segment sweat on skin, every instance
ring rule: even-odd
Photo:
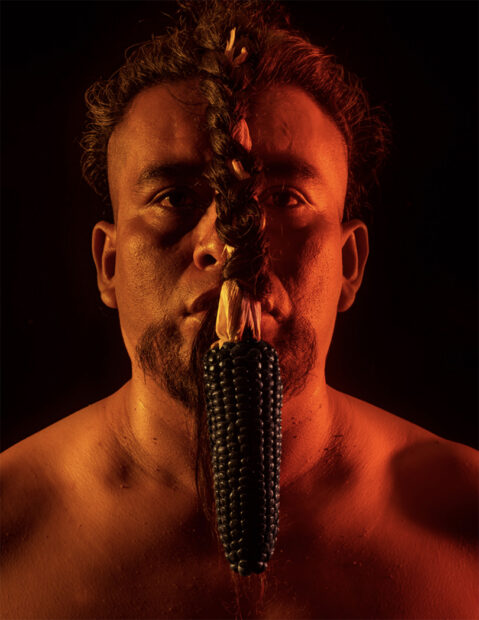
[[[6,451],[1,459],[5,482],[4,520],[7,539],[2,590],[4,615],[11,618],[118,617],[223,617],[236,598],[230,570],[198,505],[195,484],[195,425],[189,409],[164,386],[175,381],[190,385],[187,371],[191,349],[207,309],[193,314],[194,302],[207,291],[218,291],[224,250],[216,232],[214,203],[198,202],[205,207],[180,218],[174,207],[178,179],[159,176],[137,186],[143,171],[181,162],[203,170],[209,157],[206,137],[201,129],[202,108],[179,105],[178,100],[194,96],[189,83],[155,86],[137,95],[110,139],[108,172],[116,222],[98,222],[92,237],[100,293],[105,304],[118,309],[123,338],[132,362],[132,378],[118,392],[66,418]],[[307,94],[295,87],[276,86],[258,95],[247,119],[255,152],[271,170],[261,191],[271,258],[271,312],[262,316],[262,335],[278,349],[283,372],[301,390],[291,392],[284,402],[280,529],[276,551],[269,565],[261,609],[257,612],[248,596],[240,594],[244,616],[270,618],[325,617],[334,618],[460,618],[477,616],[477,560],[473,524],[477,486],[477,452],[440,438],[389,413],[330,388],[325,382],[324,367],[337,312],[349,308],[360,286],[367,255],[367,230],[360,220],[341,221],[347,182],[347,158],[340,131]],[[162,325],[174,336],[157,347],[162,359],[178,358],[174,372],[160,363],[161,378],[143,373],[135,353],[147,328]],[[305,359],[310,371],[303,377]]]

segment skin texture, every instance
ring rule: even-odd
[[[237,610],[234,584],[227,564],[197,503],[194,475],[195,416],[165,387],[166,363],[155,377],[142,371],[137,359],[136,348],[151,325],[168,325],[178,337],[175,348],[165,341],[159,355],[167,360],[174,352],[176,376],[187,370],[192,344],[205,312],[191,314],[193,302],[206,291],[217,291],[224,253],[215,228],[215,205],[197,198],[202,207],[179,213],[167,193],[178,181],[158,177],[137,185],[145,169],[178,160],[203,167],[209,159],[208,142],[201,128],[203,104],[190,83],[153,87],[137,96],[109,142],[109,179],[116,223],[99,222],[93,233],[93,250],[101,297],[108,306],[118,308],[124,341],[132,361],[132,379],[115,394],[76,413],[6,451],[2,457],[4,540],[1,615],[6,618],[233,618]],[[248,119],[254,150],[267,164],[286,157],[305,160],[315,172],[311,177],[270,174],[259,193],[267,215],[266,228],[271,254],[272,313],[265,313],[262,324],[263,338],[277,347],[291,375],[309,356],[311,368],[301,388],[287,397],[283,410],[283,445],[280,534],[261,597],[256,579],[243,580],[237,594],[243,617],[284,618],[470,618],[478,616],[476,542],[478,457],[474,450],[442,439],[391,414],[327,387],[323,371],[337,312],[350,308],[361,283],[368,251],[366,226],[360,221],[341,223],[347,179],[347,154],[338,128],[303,91],[283,85],[259,94]],[[310,357],[311,333],[315,344],[315,358]],[[296,338],[287,342],[290,328]]]

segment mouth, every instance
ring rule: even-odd
[[[211,308],[214,302],[216,306],[218,305],[220,292],[220,287],[216,287],[201,294],[195,298],[193,302],[187,305],[186,310],[186,315],[190,316],[194,318],[201,314],[202,315]]]
[[[193,302],[186,306],[185,316],[199,323],[200,323],[206,312],[211,309],[213,305],[217,308],[219,301],[221,287],[216,287],[205,292],[196,297]],[[271,297],[261,301],[262,311],[262,316],[267,318],[267,320],[273,319],[278,323],[283,322],[285,318],[280,309],[275,305]]]

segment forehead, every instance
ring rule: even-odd
[[[305,91],[297,87],[288,85],[277,85],[262,92],[255,98],[250,115],[250,125],[253,141],[257,147],[258,155],[266,159],[276,153],[290,153],[299,155],[312,161],[317,158],[331,158],[339,161],[347,160],[347,149],[342,135],[335,123]]]
[[[108,144],[108,173],[114,206],[122,187],[126,184],[134,184],[146,169],[166,164],[185,163],[201,166],[206,164],[210,157],[209,137],[205,127],[205,115],[206,105],[196,87],[196,82],[186,82],[158,85],[143,91],[134,98],[121,123],[115,129]],[[300,88],[288,85],[275,85],[259,93],[251,102],[247,120],[251,135],[254,153],[267,165],[269,161],[292,158],[306,162],[334,189],[344,193],[347,176],[347,151],[342,135],[333,120]]]
[[[178,84],[168,84],[158,85],[141,92],[134,98],[122,120],[113,132],[108,144],[108,175],[111,191],[119,174],[134,178],[145,166],[166,160],[198,159],[207,148],[208,142],[207,134],[203,128],[205,106],[193,84],[185,82]]]

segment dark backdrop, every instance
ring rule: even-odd
[[[327,369],[330,384],[389,410],[448,438],[477,446],[476,344],[477,340],[476,172],[477,102],[476,2],[289,2],[294,21],[362,78],[375,103],[384,104],[393,119],[394,145],[372,227],[372,249],[366,279],[354,308],[339,318]],[[169,2],[2,2],[2,141],[2,443],[5,447],[73,411],[113,392],[128,376],[128,362],[122,346],[116,315],[102,308],[96,290],[94,269],[90,256],[90,231],[97,217],[99,203],[80,178],[78,141],[83,121],[83,92],[94,79],[107,76],[121,63],[124,47],[148,38],[174,8]]]

